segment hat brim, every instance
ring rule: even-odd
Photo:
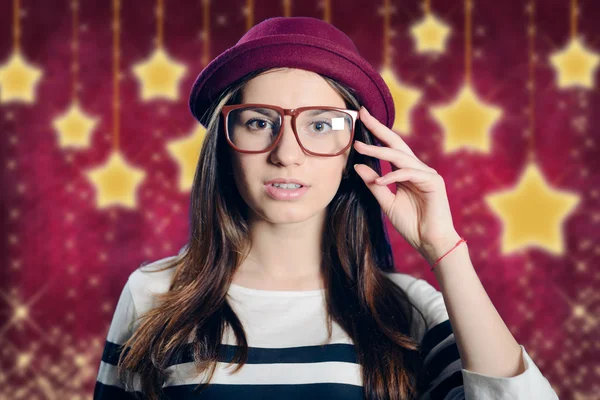
[[[382,77],[365,59],[330,41],[323,39],[316,41],[313,37],[299,34],[287,34],[283,35],[273,35],[241,43],[227,50],[211,61],[196,78],[190,93],[189,108],[196,119],[206,127],[206,112],[224,88],[254,70],[265,68],[288,67],[309,70],[329,77],[353,89],[361,105],[365,106],[374,117],[391,129],[394,121],[394,103],[389,89]]]

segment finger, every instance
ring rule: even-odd
[[[359,153],[379,158],[388,161],[398,168],[406,168],[408,167],[422,170],[433,173],[438,173],[433,169],[425,164],[413,155],[407,153],[402,150],[385,147],[371,145],[355,140],[355,148]]]
[[[376,179],[375,182],[379,185],[387,185],[391,183],[407,181],[408,180],[415,184],[425,183],[431,181],[431,179],[437,177],[437,173],[433,174],[429,172],[421,170],[409,168],[402,169],[390,172],[383,176]]]
[[[411,155],[416,157],[414,153],[402,138],[396,133],[383,124],[369,113],[362,105],[360,111],[360,119],[372,133],[389,147],[395,149],[400,149]]]
[[[387,187],[376,183],[375,179],[379,177],[378,173],[368,166],[364,164],[355,164],[354,168],[379,203],[382,208],[386,213],[391,207],[395,198],[394,193]]]

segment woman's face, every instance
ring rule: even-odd
[[[322,216],[338,189],[351,147],[346,152],[334,157],[326,157],[314,156],[303,152],[294,135],[291,124],[291,116],[284,116],[282,136],[276,147],[269,152],[256,154],[240,153],[229,147],[232,158],[235,182],[242,197],[249,206],[251,220],[256,217],[274,223],[291,223],[305,221],[318,215]],[[275,105],[288,109],[319,105],[346,108],[344,100],[323,78],[312,72],[298,69],[275,70],[258,76],[247,83],[242,92],[242,103],[257,103]],[[293,200],[276,200],[267,193],[266,182],[276,178],[296,178],[306,183],[308,188],[302,196]]]

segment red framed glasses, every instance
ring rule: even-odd
[[[356,120],[359,120],[358,111],[335,107],[323,106],[310,106],[293,109],[286,109],[273,105],[255,103],[227,105],[222,108],[226,137],[229,145],[237,151],[243,153],[262,153],[270,151],[277,146],[282,136],[284,115],[292,115],[291,125],[296,139],[303,151],[316,156],[331,157],[344,153],[351,145],[353,140]]]

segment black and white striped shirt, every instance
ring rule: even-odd
[[[252,289],[233,284],[229,290],[229,302],[243,324],[248,339],[249,353],[248,362],[236,374],[228,374],[234,366],[226,366],[235,352],[234,337],[228,328],[224,336],[221,356],[215,373],[207,388],[198,395],[192,391],[197,384],[205,381],[206,376],[194,374],[191,353],[179,363],[168,367],[169,377],[162,388],[170,399],[321,399],[363,399],[361,374],[352,341],[334,321],[332,339],[324,346],[320,346],[327,338],[323,290],[301,291],[273,291]],[[550,400],[559,399],[551,386],[521,345],[526,371],[521,375],[509,378],[488,376],[463,369],[442,294],[426,281],[404,273],[388,273],[389,278],[404,289],[426,318],[429,331],[420,316],[414,319],[416,333],[425,354],[425,364],[431,380],[422,400],[440,399],[449,400],[457,399],[500,400],[505,399]],[[173,269],[150,273],[143,272],[154,267],[161,268],[175,256],[171,256],[139,268],[131,274],[122,291],[109,329],[94,392],[94,400],[133,399],[116,377],[119,346],[133,333],[137,325],[127,328],[132,321],[155,305],[153,295],[168,290]]]

